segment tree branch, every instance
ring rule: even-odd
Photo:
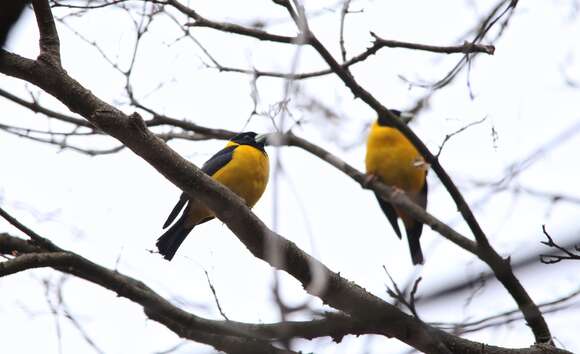
[[[40,36],[40,53],[37,60],[59,67],[61,66],[60,49],[60,43],[54,20],[48,1],[42,0],[33,0],[33,8],[35,13]]]
[[[36,113],[40,113],[52,118],[56,119],[79,126],[94,128],[92,125],[85,120],[81,119],[71,116],[60,113],[49,109],[42,106],[37,102],[30,102],[23,99],[15,95],[0,88],[0,95],[22,106],[27,108]]]
[[[206,27],[215,29],[226,32],[239,34],[245,36],[252,37],[260,40],[291,44],[297,43],[299,37],[293,36],[285,36],[273,34],[258,29],[250,28],[230,23],[210,21],[198,14],[195,10],[183,5],[178,0],[167,0],[166,3],[174,7],[185,15],[194,19],[195,22],[186,24],[187,26],[196,27]]]
[[[483,53],[493,55],[495,51],[495,47],[492,45],[483,45],[466,41],[463,45],[451,46],[438,46],[404,42],[384,39],[380,37],[373,32],[370,33],[375,39],[375,45],[382,47],[398,48],[402,48],[439,53],[451,54],[454,53]]]
[[[549,255],[543,254],[540,255],[540,259],[542,263],[548,264],[552,264],[557,263],[563,260],[580,260],[580,246],[576,245],[572,248],[578,253],[574,253],[563,247],[555,243],[553,239],[547,231],[545,225],[542,225],[542,230],[548,241],[541,241],[541,243],[549,247],[557,249],[558,254],[553,253]]]
[[[176,328],[176,323],[181,323],[180,328],[190,328],[187,332],[181,330],[176,333],[192,340],[211,345],[217,349],[230,353],[295,353],[290,351],[280,350],[261,339],[253,339],[250,335],[240,336],[239,329],[226,325],[229,322],[209,320],[202,318],[178,309],[141,282],[100,266],[76,254],[66,251],[60,251],[52,252],[48,251],[40,253],[26,253],[4,262],[0,262],[0,277],[16,273],[24,270],[45,267],[50,267],[97,284],[115,292],[120,296],[127,298],[143,306],[146,313],[153,319],[165,325],[172,330]],[[5,250],[4,243],[11,243],[16,251],[25,253],[28,249],[25,241],[17,239],[6,234],[0,234],[0,250]]]
[[[17,254],[16,258],[0,263],[0,277],[29,269],[48,267],[73,275],[99,285],[143,306],[145,312],[148,317],[163,324],[184,338],[208,344],[230,353],[288,353],[272,347],[265,341],[301,338],[311,339],[330,335],[337,343],[346,335],[376,334],[389,335],[382,328],[385,324],[358,320],[343,314],[329,313],[322,319],[307,321],[294,321],[266,324],[251,324],[233,321],[209,320],[184,311],[171,304],[140,281],[117,272],[100,266],[72,252],[61,249],[53,252],[31,245],[26,241],[0,232],[0,254]],[[524,354],[564,354],[569,352],[551,347],[535,346],[529,349],[509,349],[485,345],[454,336],[439,330],[433,330],[436,336],[456,353],[468,354],[473,353]]]

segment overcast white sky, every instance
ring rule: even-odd
[[[171,263],[150,252],[165,219],[181,192],[129,151],[94,158],[22,139],[0,132],[0,204],[37,232],[98,263],[137,278],[199,315],[220,318],[203,271],[208,271],[228,318],[256,323],[280,320],[273,306],[271,287],[273,273],[268,265],[252,257],[230,231],[217,220],[195,228]],[[500,253],[517,259],[540,249],[542,223],[561,242],[578,235],[578,205],[504,192],[483,200],[490,189],[473,187],[472,181],[497,181],[506,175],[506,168],[578,123],[579,90],[565,83],[565,77],[580,83],[577,1],[521,1],[493,56],[478,56],[468,75],[475,98],[470,98],[465,74],[437,94],[411,127],[436,152],[445,135],[486,116],[486,121],[453,138],[444,148],[441,162],[474,206],[476,216]],[[253,211],[270,226],[276,201],[280,233],[333,269],[386,300],[384,264],[400,283],[414,275],[406,243],[398,241],[373,196],[335,169],[298,149],[282,148],[283,173],[278,201],[273,200],[271,185]],[[220,72],[203,66],[208,60],[190,40],[175,41],[181,34],[177,25],[161,15],[142,42],[132,80],[135,95],[157,111],[209,127],[266,132],[275,130],[268,118],[257,116],[245,125],[252,108],[250,76]],[[440,1],[353,1],[351,9],[365,11],[348,16],[345,40],[351,57],[370,45],[370,30],[384,38],[440,45],[454,45],[496,2]],[[166,349],[180,341],[174,334],[146,318],[139,307],[85,282],[69,278],[62,290],[68,309],[79,318],[94,341],[106,353],[149,353]],[[306,122],[294,132],[330,150],[361,170],[365,154],[360,132],[375,118],[371,110],[353,97],[335,77],[325,77],[299,82],[301,93],[329,105],[341,118],[333,121],[299,107],[302,98],[290,96],[292,117]],[[55,320],[48,307],[41,279],[59,280],[60,274],[41,270],[0,278],[2,348],[8,353],[59,353]],[[407,109],[426,91],[403,82],[399,75],[415,81],[440,79],[461,57],[384,48],[376,55],[351,69],[356,78],[389,108]],[[63,61],[66,71],[101,98],[128,111],[123,79],[98,53],[63,25],[59,25]],[[293,67],[294,46],[267,44],[206,29],[195,29],[192,33],[222,65],[288,72]],[[426,263],[420,270],[423,279],[419,292],[425,294],[487,269],[481,262],[426,228],[422,240]],[[579,197],[577,157],[580,140],[575,135],[542,156],[512,184]],[[109,56],[125,66],[132,49],[133,26],[126,12],[103,8],[66,21],[86,37],[97,42]],[[466,307],[466,293],[419,308],[425,321],[455,321],[478,318],[514,308],[513,300],[493,281]],[[190,4],[207,18],[247,24],[256,19],[272,19],[271,32],[293,34],[293,27],[284,12],[269,1],[194,1]],[[517,274],[537,302],[552,300],[579,287],[578,262],[551,266],[541,265]],[[312,14],[311,27],[338,59],[339,12],[319,7],[319,2],[305,2]],[[468,338],[496,345],[525,347],[534,343],[529,329],[521,322],[473,334]],[[572,351],[580,350],[578,309],[546,316],[559,345]],[[61,131],[67,126],[32,113],[0,97],[1,123]],[[428,210],[463,233],[470,235],[449,197],[432,172]],[[27,12],[6,48],[32,58],[37,54],[37,32],[32,14]],[[305,343],[298,349],[323,353],[359,353],[370,339],[349,337],[339,345],[329,345],[330,338]],[[260,113],[270,110],[284,98],[285,80],[261,78],[257,83]],[[169,143],[198,166],[225,143],[220,141]],[[60,319],[64,353],[88,352],[92,350],[64,317]],[[66,112],[62,105],[30,85],[2,76],[0,87],[28,98],[27,89],[40,94],[41,103]],[[283,276],[283,299],[296,304],[308,298],[294,279]],[[406,347],[394,340],[371,337],[371,353],[399,353]],[[307,47],[299,52],[298,72],[324,68],[322,61]],[[181,354],[213,352],[204,345],[190,343],[178,349]],[[94,138],[86,145],[103,148],[116,145],[112,139]],[[17,232],[0,219],[0,231]],[[322,308],[319,300],[311,299],[312,308]],[[57,9],[54,15],[63,16],[67,10]]]

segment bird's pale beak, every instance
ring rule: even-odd
[[[414,117],[414,114],[413,114],[409,112],[401,112],[400,117],[402,121],[406,124],[411,121]]]
[[[256,136],[255,139],[256,142],[261,143],[266,141],[268,137],[268,134],[260,134]]]

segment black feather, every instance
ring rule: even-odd
[[[208,217],[202,220],[193,226],[185,227],[188,211],[190,198],[183,192],[164,224],[163,228],[168,227],[175,219],[185,205],[185,209],[181,217],[158,239],[156,243],[159,253],[163,255],[165,259],[170,260],[174,257],[178,249],[194,226],[204,223],[215,217]],[[240,145],[233,145],[224,148],[212,156],[201,168],[207,175],[212,176],[231,161],[235,150]],[[256,134],[252,133],[252,140]],[[263,143],[262,148],[263,151]]]
[[[233,156],[233,152],[237,146],[231,146],[223,149],[218,152],[211,157],[202,167],[202,171],[204,171],[207,175],[211,176],[224,166],[229,162],[230,162]],[[186,193],[182,193],[179,200],[174,207],[163,225],[163,229],[167,228],[175,219],[179,213],[187,203],[189,199]]]
[[[165,259],[170,260],[173,258],[177,250],[185,239],[186,237],[193,228],[194,227],[189,228],[185,227],[185,214],[173,225],[157,240],[156,245],[158,249],[160,254],[164,256]]]
[[[163,225],[163,229],[167,228],[175,219],[179,213],[188,201],[188,199],[187,194],[183,193],[182,193],[179,200],[171,212]]]
[[[416,220],[412,220],[409,225],[405,225],[407,237],[408,241],[413,264],[415,265],[424,263],[424,259],[421,248],[420,243],[420,238],[422,233],[423,227],[423,223]],[[424,185],[419,194],[414,197],[413,200],[424,209],[426,209],[427,203],[427,198],[428,188],[427,181],[425,181]]]
[[[402,238],[400,229],[397,222],[398,216],[396,212],[390,203],[382,199],[379,194],[375,193],[375,195],[380,206],[383,212],[386,216],[393,228],[395,232],[399,239],[401,239]]]
[[[422,264],[424,263],[424,259],[420,243],[420,236],[422,227],[422,223],[416,223],[413,228],[407,230],[407,237],[411,256],[413,265]],[[415,228],[416,227],[420,230],[416,232]]]
[[[228,147],[224,148],[212,156],[209,160],[205,162],[201,169],[208,175],[211,176],[214,174],[232,160],[234,151],[239,145],[228,146]]]

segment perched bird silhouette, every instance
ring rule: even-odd
[[[253,132],[244,132],[233,137],[224,148],[211,157],[202,167],[202,171],[231,190],[243,199],[249,207],[253,207],[265,190],[268,181],[269,171],[269,160],[264,147],[266,136],[257,134]],[[160,254],[167,260],[171,260],[182,243],[194,227],[210,220],[215,217],[212,211],[200,202],[183,193],[162,227],[167,228],[175,219],[181,210],[185,207],[182,216],[158,239],[156,244]]]
[[[389,124],[385,117],[379,117],[377,121],[373,123],[367,141],[366,157],[365,161],[367,174],[372,178],[377,178],[384,183],[404,191],[410,199],[422,207],[426,209],[428,188],[426,179],[427,165],[421,155],[409,140],[397,129]],[[398,218],[402,219],[406,232],[413,264],[423,264],[424,260],[419,240],[423,229],[423,224],[384,200],[377,194],[375,194],[379,204],[400,240],[401,234],[398,223]],[[397,117],[401,118],[401,111],[391,110]]]

